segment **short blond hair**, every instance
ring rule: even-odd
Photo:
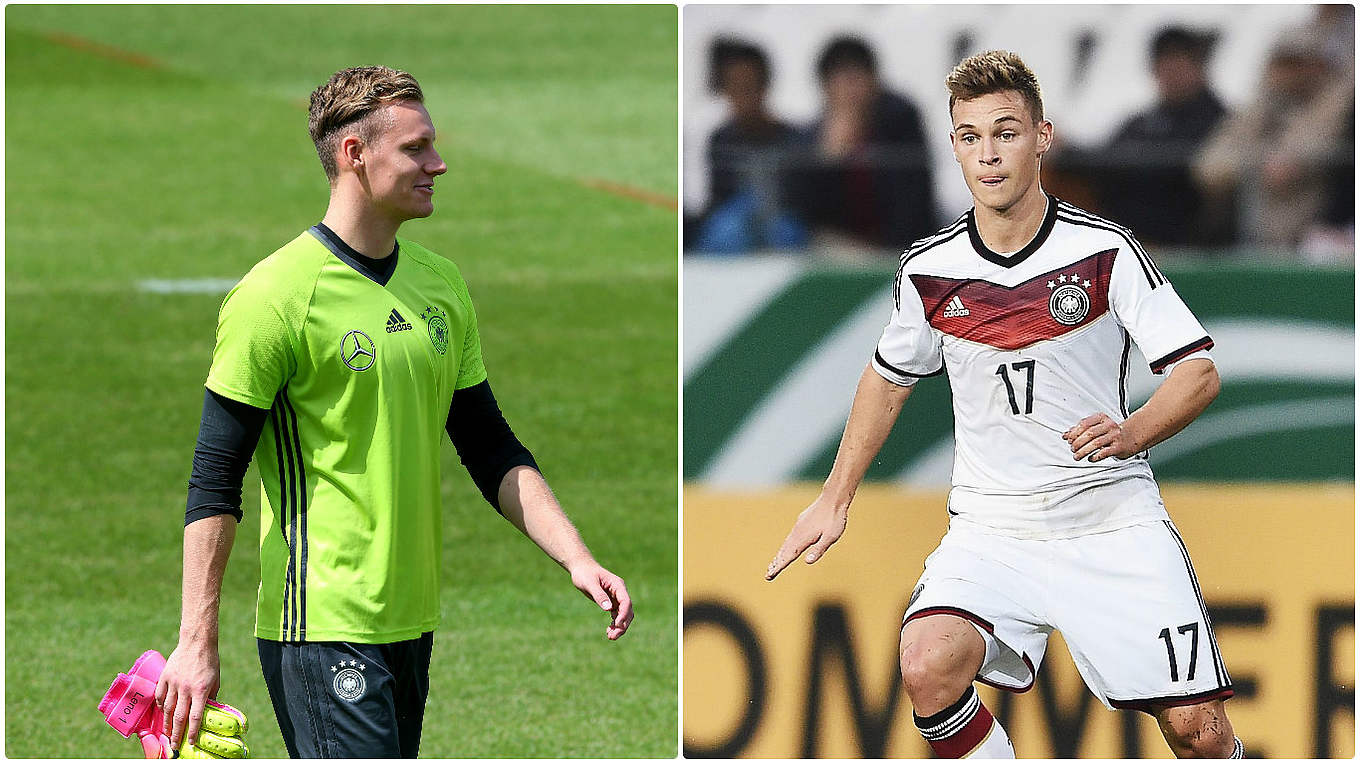
[[[390,124],[390,119],[384,121],[374,116],[385,111],[384,106],[401,101],[423,102],[423,93],[419,84],[410,73],[382,66],[346,68],[333,74],[326,83],[310,94],[309,106],[309,131],[328,179],[333,181],[339,176],[335,155],[342,137],[352,133],[356,134],[368,144]]]
[[[992,50],[963,59],[944,80],[950,95],[948,103],[951,115],[954,105],[959,101],[971,100],[989,94],[1004,92],[1017,92],[1027,105],[1036,124],[1043,119],[1043,105],[1038,81],[1035,75],[1016,53],[1000,50]]]

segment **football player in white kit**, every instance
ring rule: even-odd
[[[1048,195],[1040,187],[1038,167],[1053,138],[1035,76],[1014,53],[992,51],[963,60],[947,78],[953,149],[975,206],[952,224],[906,250],[894,282],[892,315],[859,383],[833,469],[819,498],[803,511],[766,572],[769,581],[805,551],[812,564],[842,535],[853,495],[918,379],[947,371],[953,396],[956,446],[948,532],[928,559],[904,616],[900,648],[901,673],[919,731],[940,757],[1016,757],[1008,736],[977,696],[973,680],[1018,692],[1031,688],[1051,631],[1061,631],[1086,684],[1108,708],[1140,709],[1153,714],[1177,757],[1242,757],[1242,750],[1223,707],[1232,690],[1188,554],[1161,500],[1145,452],[1191,423],[1218,394],[1219,378],[1208,353],[1212,340],[1128,230]],[[1144,406],[1129,414],[1126,387],[1132,341],[1165,380]]]

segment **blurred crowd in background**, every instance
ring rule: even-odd
[[[1208,71],[1221,33],[1212,27],[1167,23],[1153,34],[1144,59],[1156,86],[1155,101],[1125,120],[1108,139],[1090,146],[1060,139],[1043,161],[1042,183],[1048,192],[1129,227],[1146,247],[1200,257],[1223,256],[1245,251],[1318,262],[1354,263],[1354,6],[1321,4],[1304,24],[1273,30],[1261,77],[1246,102],[1236,108],[1225,105]],[[812,62],[820,89],[820,111],[810,123],[793,123],[774,112],[768,96],[775,72],[761,44],[734,35],[714,36],[707,51],[707,85],[725,104],[724,120],[708,135],[704,152],[708,198],[685,212],[684,245],[687,253],[732,255],[758,251],[846,251],[895,258],[907,245],[953,220],[965,208],[945,209],[936,197],[937,173],[958,174],[954,164],[942,165],[932,143],[945,137],[926,133],[920,104],[884,83],[876,50],[864,37],[846,34],[830,37]],[[1081,57],[1089,41],[1078,37],[1072,54]],[[943,97],[924,106],[943,109]]]

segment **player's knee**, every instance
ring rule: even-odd
[[[1172,750],[1179,758],[1228,758],[1235,750],[1235,738],[1233,729],[1220,703],[1173,708],[1164,713],[1160,721],[1163,732]]]
[[[949,656],[943,650],[922,645],[907,647],[901,654],[900,662],[902,679],[909,692],[922,687],[927,687],[947,677],[949,666]]]
[[[928,715],[957,699],[976,676],[981,659],[981,653],[972,650],[982,649],[964,635],[943,635],[938,631],[926,636],[910,636],[905,632],[900,654],[901,677],[907,692],[918,714]]]

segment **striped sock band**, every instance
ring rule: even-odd
[[[1244,758],[1244,748],[1240,738],[1234,737],[1234,748],[1229,758],[1233,760]]]
[[[968,689],[958,701],[949,707],[931,716],[923,717],[913,713],[915,725],[938,757],[945,758],[962,758],[977,747],[987,736],[994,722],[993,716],[981,702],[974,686],[970,684]]]

